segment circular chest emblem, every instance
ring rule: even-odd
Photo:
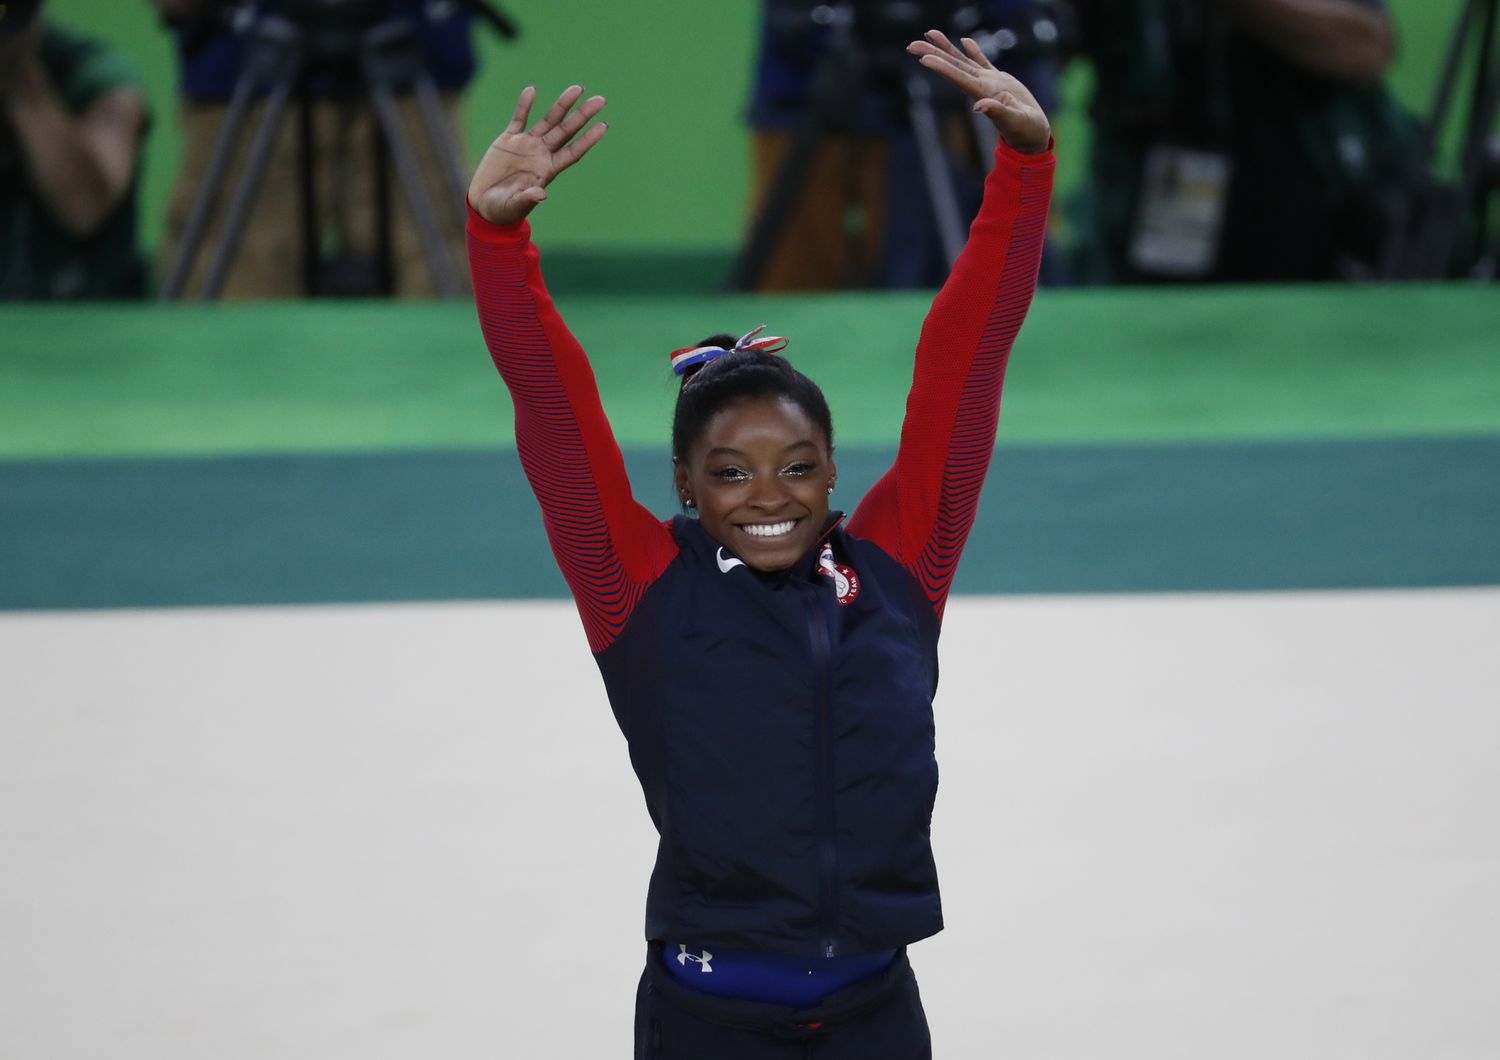
[[[860,583],[857,573],[851,568],[845,565],[836,565],[832,576],[834,580],[836,594],[839,604],[845,606],[853,603],[860,593]]]
[[[851,605],[860,593],[860,584],[858,574],[850,566],[834,563],[831,548],[825,545],[820,556],[818,565],[820,574],[832,580],[838,602],[843,606]]]

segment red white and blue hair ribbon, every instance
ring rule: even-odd
[[[757,338],[767,325],[761,325],[742,337],[730,348],[712,345],[674,350],[670,356],[674,374],[681,376],[686,370],[730,353],[757,350],[776,354],[788,344],[786,338],[774,336]]]

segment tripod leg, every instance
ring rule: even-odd
[[[1494,123],[1496,95],[1500,90],[1500,65],[1496,61],[1496,5],[1491,3],[1486,12],[1477,51],[1474,90],[1470,103],[1465,144],[1461,157],[1466,192],[1473,190],[1468,185],[1474,182],[1485,152],[1487,138]]]
[[[394,294],[397,268],[395,262],[393,221],[391,204],[390,157],[389,148],[378,125],[370,139],[372,154],[370,162],[374,185],[375,223],[376,286],[381,293],[388,296]]]
[[[791,145],[781,162],[752,225],[748,239],[732,270],[729,285],[731,290],[752,291],[758,284],[789,220],[823,139],[821,124],[815,114],[808,114],[800,121]]]
[[[906,82],[909,104],[908,113],[917,142],[935,221],[945,257],[950,269],[962,250],[965,240],[963,221],[931,99],[931,87],[923,75],[913,74]]]
[[[1424,178],[1421,196],[1402,205],[1395,236],[1390,237],[1382,276],[1397,279],[1436,279],[1446,276],[1462,222],[1463,203],[1456,201],[1452,190],[1444,187],[1432,175],[1441,137],[1449,124],[1449,114],[1474,25],[1481,17],[1480,3],[1487,3],[1491,19],[1496,0],[1466,0],[1452,32],[1428,118],[1421,127],[1415,150],[1415,163]],[[1471,112],[1471,124],[1476,116]]]
[[[178,252],[161,291],[162,301],[175,300],[182,295],[207,232],[211,213],[223,187],[229,165],[239,144],[255,87],[248,78],[243,78],[236,84],[225,119],[216,139],[200,188],[194,200]]]
[[[1463,142],[1458,152],[1458,173],[1451,186],[1445,186],[1408,224],[1399,248],[1399,275],[1404,278],[1433,279],[1446,278],[1454,266],[1471,216],[1482,224],[1484,196],[1481,186],[1485,143],[1500,108],[1500,63],[1496,63],[1496,0],[1486,0],[1482,12],[1480,0],[1469,0],[1460,16],[1439,89],[1438,102],[1427,130],[1423,163],[1430,161],[1437,138],[1447,125],[1454,88],[1466,49],[1477,28],[1480,39],[1474,60],[1475,74]]]
[[[320,215],[317,184],[318,154],[316,129],[317,121],[317,107],[307,77],[302,77],[298,86],[298,139],[297,179],[299,192],[299,223],[302,253],[302,291],[309,296],[320,293],[322,252]]]
[[[1485,52],[1481,59],[1470,118],[1469,140],[1463,157],[1459,196],[1460,204],[1472,226],[1471,263],[1483,271],[1488,232],[1490,198],[1496,188],[1492,168],[1496,165],[1492,143],[1497,118],[1500,114],[1500,62],[1496,61],[1494,11],[1492,7],[1484,38]],[[1466,233],[1458,232],[1461,239]]]
[[[1420,153],[1418,163],[1424,166],[1430,165],[1437,148],[1438,140],[1446,126],[1448,111],[1451,106],[1461,67],[1466,44],[1470,36],[1470,24],[1479,17],[1478,4],[1483,0],[1467,0],[1456,24],[1457,28],[1452,38],[1445,59],[1428,122],[1418,149]]]
[[[202,293],[203,300],[211,300],[218,297],[259,191],[263,175],[283,119],[292,85],[289,78],[278,83],[266,101],[264,113],[255,134],[247,163],[228,210],[222,240],[209,269]]]
[[[413,86],[418,105],[423,118],[426,136],[441,170],[460,225],[466,223],[467,213],[465,205],[467,188],[462,158],[451,127],[443,110],[438,93],[429,77],[420,77]]]
[[[448,257],[442,237],[440,225],[430,198],[426,195],[422,175],[410,142],[402,125],[394,95],[387,83],[370,84],[369,94],[390,151],[390,155],[404,199],[410,211],[440,294],[447,298],[458,298],[462,292],[453,264]]]

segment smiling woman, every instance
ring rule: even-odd
[[[661,842],[646,901],[647,960],[637,995],[636,1057],[782,1057],[791,1038],[829,1060],[870,1056],[906,1060],[931,1056],[930,1034],[905,946],[940,931],[943,922],[928,829],[937,786],[932,712],[939,624],[993,448],[1005,364],[1035,287],[1053,172],[1048,120],[1023,85],[992,67],[971,40],[959,48],[934,31],[908,49],[930,70],[965,90],[996,126],[1001,141],[970,238],[923,327],[897,460],[847,523],[829,504],[837,483],[830,412],[820,389],[779,354],[784,338],[718,335],[670,355],[682,382],[672,434],[676,489],[687,515],[663,522],[635,501],[587,359],[550,301],[526,219],[552,180],[603,138],[602,100],[573,87],[528,131],[534,89],[524,90],[508,127],[489,149],[470,186],[470,253],[482,332],[516,405],[517,452],[542,508],[552,549],[572,592]]]
[[[772,352],[786,344],[781,338],[752,342],[759,329],[737,342],[727,334],[710,337],[691,349],[674,353],[673,360],[684,379],[672,425],[676,488],[685,509],[698,514],[705,531],[740,554],[748,565],[763,572],[789,569],[829,527],[829,496],[833,493],[837,475],[832,455],[832,420],[825,397],[815,383]]]
[[[716,414],[685,456],[677,459],[677,479],[684,505],[697,510],[704,528],[713,538],[734,548],[755,569],[768,572],[789,569],[826,530],[836,473],[826,436],[794,401],[786,397],[743,398]]]

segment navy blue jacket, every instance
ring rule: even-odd
[[[719,568],[733,558],[695,522],[679,516],[671,527],[680,552],[642,599],[622,634],[596,657],[661,841],[647,901],[647,937],[743,949],[804,950],[812,943],[824,956],[891,948],[937,932],[943,924],[928,831],[938,781],[931,704],[937,681],[938,620],[917,581],[881,549],[835,528],[827,536],[836,562],[857,572],[860,591],[845,606],[828,578],[816,572],[816,550],[790,571],[767,575],[742,564]]]
[[[789,571],[766,575],[740,563],[695,522],[681,517],[663,522],[634,500],[585,355],[549,300],[528,223],[498,228],[470,214],[470,254],[482,331],[515,402],[518,454],[540,503],[553,551],[574,596],[661,842],[646,908],[646,935],[665,941],[833,957],[896,947],[934,933],[943,925],[928,831],[937,782],[932,714],[940,620],[993,448],[1005,364],[1034,290],[1051,189],[1052,155],[1022,156],[1002,144],[967,245],[924,323],[896,462],[843,525],[830,525],[821,544]],[[824,543],[843,579],[818,570]]]

